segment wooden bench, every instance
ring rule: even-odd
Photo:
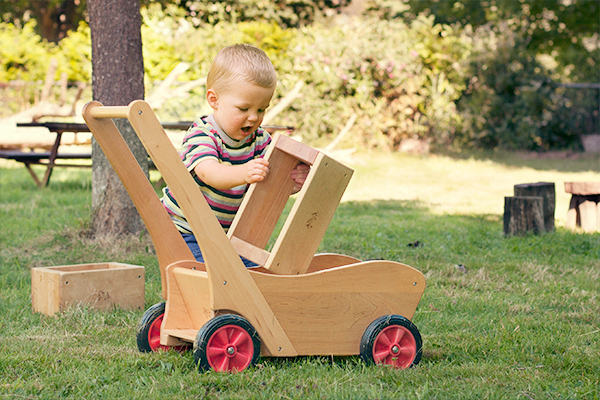
[[[91,160],[91,152],[69,153],[59,152],[63,133],[68,132],[76,133],[85,132],[90,132],[89,127],[84,123],[52,122],[34,122],[30,123],[17,123],[17,127],[44,128],[48,129],[51,133],[55,133],[56,137],[50,151],[24,151],[20,149],[0,149],[0,158],[17,161],[23,163],[34,180],[39,187],[44,187],[48,185],[54,167],[83,167],[87,168],[91,167],[91,163],[57,163],[57,160]],[[168,122],[162,123],[163,128],[169,130],[186,130],[192,125],[193,121],[180,121],[176,122]],[[295,127],[285,126],[270,125],[262,127],[271,134],[277,131],[293,131]],[[30,166],[37,165],[45,166],[46,170],[41,180]],[[149,158],[149,169],[156,169],[154,163]]]
[[[72,160],[91,159],[91,152],[77,153],[54,153],[50,151],[41,152],[14,150],[0,150],[0,158],[17,161],[23,163],[34,180],[39,187],[43,187],[48,185],[54,167],[91,167],[91,164],[78,164],[72,163],[64,164],[55,162],[59,159]],[[46,172],[41,180],[33,170],[30,165],[41,165],[46,167]]]
[[[566,227],[573,230],[580,228],[585,232],[600,232],[600,182],[565,182],[565,192],[572,194],[572,196],[567,214]]]

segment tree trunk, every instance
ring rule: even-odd
[[[518,197],[543,197],[543,209],[544,227],[546,232],[553,232],[555,229],[555,183],[538,182],[538,183],[519,184],[514,186],[514,195]]]
[[[543,213],[543,197],[505,197],[504,218],[504,235],[520,235],[532,231],[536,234],[545,232]]]
[[[92,58],[93,74],[92,78],[93,98],[107,106],[127,106],[131,101],[144,98],[143,68],[140,5],[139,0],[88,0],[87,5],[90,21],[92,45]],[[130,233],[135,235],[145,228],[129,196],[97,143],[92,140],[92,226],[96,236],[117,236]],[[145,173],[148,177],[148,155],[127,120],[115,120],[116,124]]]

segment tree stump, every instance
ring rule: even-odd
[[[531,231],[536,234],[545,233],[544,217],[543,206],[544,202],[542,197],[528,197],[523,196],[519,197],[505,197],[504,218],[504,235],[521,235]]]
[[[546,182],[539,182],[537,183],[531,183],[515,185],[514,188],[514,195],[518,197],[543,197],[543,210],[544,228],[545,232],[553,232],[555,229],[555,184]]]
[[[572,194],[569,208],[567,215],[566,227],[572,230],[580,228],[585,232],[600,232],[600,182],[565,182],[565,192]]]

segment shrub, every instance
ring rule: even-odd
[[[201,1],[180,1],[181,6],[185,9],[191,21],[195,26],[212,25],[223,22],[228,23],[248,22],[252,21],[259,22],[273,22],[280,26],[287,28],[293,28],[311,24],[324,16],[337,13],[351,2],[348,0],[273,0],[269,1],[261,0],[205,0]]]
[[[39,82],[43,82],[50,59],[55,55],[56,50],[55,45],[44,40],[35,33],[36,21],[30,21],[21,26],[8,23],[0,22],[0,84],[0,117],[4,117],[16,112],[34,102],[39,91]]]
[[[238,42],[254,44],[264,49],[274,62],[280,80],[273,104],[290,91],[299,80],[306,82],[299,97],[272,122],[294,126],[306,141],[315,146],[323,146],[330,142],[355,114],[356,119],[346,145],[395,149],[403,138],[422,138],[437,146],[540,149],[577,147],[580,133],[598,132],[600,94],[598,90],[584,92],[554,85],[555,80],[569,78],[567,69],[556,70],[547,62],[543,63],[531,48],[526,26],[504,21],[491,22],[473,29],[468,25],[435,23],[434,16],[418,15],[406,22],[399,17],[407,5],[392,0],[368,1],[365,14],[359,17],[340,16],[336,18],[302,17],[305,22],[292,29],[276,18],[267,22],[265,16],[277,11],[277,7],[313,7],[324,2],[308,0],[294,3],[249,0],[241,2],[220,1],[189,2],[187,11],[172,4],[163,8],[155,4],[142,9],[142,30],[146,95],[182,61],[190,66],[179,78],[181,83],[205,77],[212,59],[221,47]],[[59,73],[66,72],[70,81],[91,82],[90,28],[84,23],[56,45],[45,41],[35,34],[33,21],[21,26],[0,23],[0,83],[18,80],[42,82],[50,57],[59,58]],[[157,111],[162,120],[187,120],[210,111],[204,99],[205,87],[195,87],[188,96],[170,99]],[[572,79],[587,71],[592,75],[600,51],[597,46],[587,54],[575,54],[571,57],[582,65]],[[19,110],[14,92],[5,90],[0,115]],[[213,10],[216,23],[197,26],[201,12]],[[17,95],[29,103],[34,102],[35,91],[30,88]],[[263,17],[250,20],[255,10],[250,4],[270,10]],[[331,10],[338,10],[343,1],[326,2]]]
[[[56,51],[55,45],[44,40],[40,36],[35,33],[36,22],[32,20],[19,27],[11,23],[6,23],[0,22],[0,81],[4,82],[13,81],[36,81],[44,79],[49,61]]]
[[[460,65],[462,56],[468,53],[468,43],[449,27],[434,27],[431,18],[420,18],[410,27],[399,20],[381,20],[370,18],[350,19],[338,24],[326,26],[316,24],[300,29],[291,50],[295,56],[293,69],[287,74],[282,86],[287,90],[300,78],[308,84],[303,91],[304,96],[293,104],[291,109],[285,116],[290,124],[302,127],[303,136],[322,145],[340,131],[352,114],[358,115],[351,140],[354,145],[385,148],[395,148],[402,139],[408,137],[419,137],[434,141],[442,141],[455,115],[453,103],[460,95],[464,79]],[[452,74],[444,73],[449,66],[455,69]],[[438,57],[437,50],[445,50],[444,57]]]
[[[594,104],[599,104],[597,99],[589,104],[580,101],[581,109],[575,110],[573,106],[577,93],[585,98],[589,93],[576,92],[556,87],[552,77],[553,72],[544,67],[527,47],[529,43],[528,36],[512,29],[508,24],[501,23],[494,25],[489,24],[479,28],[474,34],[474,53],[470,60],[470,67],[467,89],[458,102],[458,111],[463,119],[455,138],[460,147],[469,146],[491,148],[542,150],[576,147],[579,145],[579,135],[584,132],[585,113],[593,114]]]
[[[91,34],[89,26],[84,22],[80,22],[77,30],[69,32],[67,36],[58,43],[58,49],[57,56],[60,57],[59,62],[58,73],[67,72],[68,80],[72,82],[91,82],[92,73],[91,54]]]

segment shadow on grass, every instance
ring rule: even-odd
[[[570,151],[529,152],[525,151],[493,151],[473,151],[457,152],[445,151],[437,152],[436,154],[445,156],[456,159],[463,160],[472,159],[480,161],[490,161],[497,164],[518,168],[529,168],[542,171],[552,170],[552,171],[577,173],[578,172],[593,172],[600,173],[600,154],[596,153],[589,153]]]

